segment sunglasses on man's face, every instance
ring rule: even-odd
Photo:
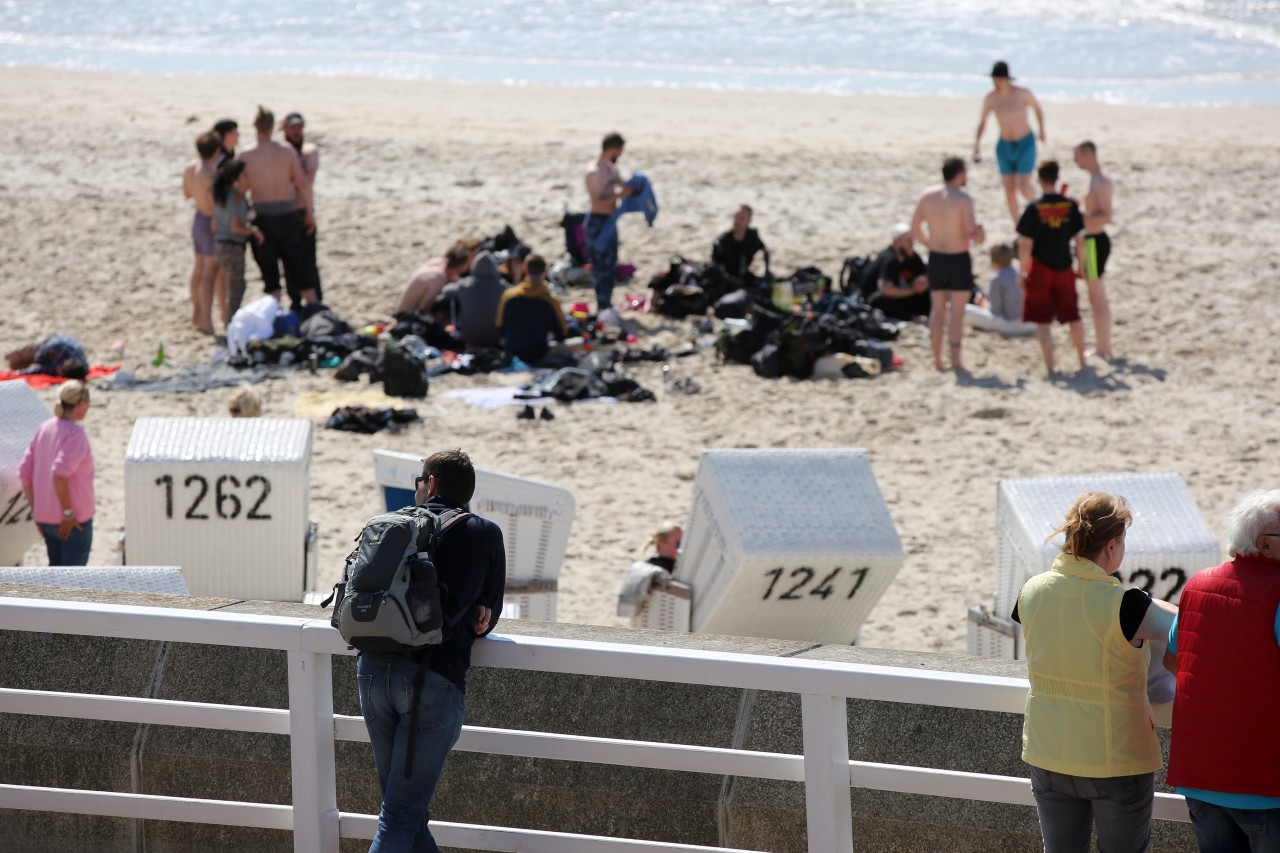
[[[419,476],[415,478],[414,482],[415,486],[415,490],[422,487],[423,484],[428,480],[430,475],[425,476]]]

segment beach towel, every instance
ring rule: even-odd
[[[64,377],[36,373],[28,374],[12,371],[0,371],[0,381],[25,381],[33,389],[41,389],[60,384],[68,380]],[[99,379],[109,377],[120,370],[120,365],[94,365],[89,368],[86,379]]]
[[[123,371],[116,373],[104,386],[109,391],[133,391],[157,393],[197,393],[218,388],[233,387],[248,383],[254,384],[270,379],[279,378],[296,370],[297,366],[258,365],[248,368],[238,369],[227,364],[208,364],[194,366],[174,375],[151,379],[139,379],[131,372]]]
[[[635,194],[622,199],[615,211],[606,222],[602,230],[596,236],[594,243],[595,249],[601,252],[616,232],[617,222],[622,215],[636,212],[643,213],[650,228],[658,213],[658,204],[652,186],[644,174],[638,172],[625,183],[627,187],[637,190]]]
[[[628,618],[633,617],[640,606],[648,599],[654,581],[667,574],[665,570],[651,563],[642,561],[634,563],[628,568],[624,576],[621,589],[619,593],[616,612],[619,617]]]

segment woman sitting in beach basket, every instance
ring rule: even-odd
[[[1161,748],[1155,732],[1146,685],[1151,648],[1142,641],[1165,639],[1177,608],[1138,589],[1125,589],[1114,576],[1124,559],[1126,531],[1133,518],[1124,497],[1086,492],[1068,511],[1060,532],[1066,537],[1051,570],[1026,581],[1012,615],[1023,627],[1031,688],[1026,702],[1022,758],[1029,766],[1046,853],[1087,850],[1095,823],[1100,850],[1137,851],[1149,849],[1155,772],[1162,766]]]

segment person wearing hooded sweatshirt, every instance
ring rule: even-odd
[[[500,300],[509,286],[502,276],[499,263],[493,253],[485,251],[478,254],[471,266],[469,275],[446,287],[441,293],[441,300],[449,302],[456,312],[455,325],[456,335],[470,347],[493,347],[499,344],[499,331],[495,320]]]
[[[548,335],[552,336],[558,341],[563,341],[568,333],[563,312],[558,302],[548,289],[545,282],[546,262],[540,255],[531,255],[526,264],[528,276],[524,281],[502,293],[495,320],[501,336],[501,345],[504,352],[529,364],[539,362],[548,352]]]

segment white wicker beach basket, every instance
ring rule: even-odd
[[[703,452],[694,485],[693,500],[674,576],[693,587],[691,624],[693,631],[842,644],[854,643],[863,623],[897,573],[904,559],[900,540],[864,450],[708,450]]]
[[[178,565],[193,595],[263,600],[300,601],[311,586],[313,566],[309,566],[309,477],[312,441],[312,422],[300,419],[233,418],[140,418],[135,424],[125,459],[126,534],[125,561],[128,565]]]
[[[188,595],[189,591],[178,566],[106,566],[102,567],[38,567],[0,568],[0,583],[10,583],[88,589]]]
[[[652,586],[649,595],[639,606],[630,623],[631,627],[679,633],[689,633],[692,605],[692,591],[689,585],[681,581],[673,579],[658,579]]]
[[[1007,622],[1023,585],[1030,577],[1050,569],[1062,537],[1046,542],[1050,533],[1061,525],[1066,511],[1083,492],[1098,491],[1125,496],[1135,517],[1126,537],[1126,557],[1117,577],[1127,586],[1143,588],[1154,596],[1177,604],[1184,584],[1194,573],[1221,562],[1219,546],[1180,475],[1172,473],[1118,473],[1062,477],[1006,479],[997,484],[997,579],[992,619]],[[970,618],[970,653],[983,653],[997,643],[1002,657],[1020,653],[1021,641],[1019,629],[1016,651],[1001,639],[975,637],[992,629]]]
[[[559,577],[576,509],[575,499],[569,490],[556,485],[476,467],[476,488],[470,506],[471,511],[497,524],[502,530],[506,552],[506,601],[519,605],[520,618],[555,622]],[[413,479],[422,473],[422,456],[385,450],[374,450],[375,475],[388,509],[398,509],[413,502]]]
[[[0,565],[11,566],[19,563],[27,551],[39,538],[18,477],[18,470],[26,450],[39,426],[53,415],[26,382],[16,381],[0,382]]]

